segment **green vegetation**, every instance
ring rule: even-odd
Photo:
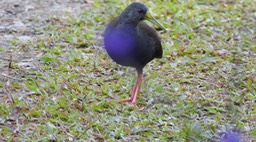
[[[134,83],[136,73],[134,69],[122,67],[113,62],[107,55],[103,49],[102,34],[108,22],[133,1],[124,2],[113,0],[94,0],[87,4],[88,8],[78,18],[70,16],[68,19],[54,18],[47,19],[47,27],[41,31],[42,35],[40,39],[32,41],[26,44],[22,44],[14,38],[12,50],[16,50],[26,54],[34,55],[31,69],[23,68],[14,60],[9,67],[12,73],[18,79],[0,83],[0,87],[5,88],[6,94],[0,104],[0,135],[4,140],[31,141],[155,141],[199,142],[206,141],[217,141],[226,130],[234,129],[239,130],[245,140],[256,140],[256,72],[256,0],[204,0],[200,1],[192,0],[165,0],[145,1],[151,12],[170,32],[160,33],[163,45],[164,55],[162,59],[152,61],[145,68],[145,73],[138,102],[138,108],[130,107],[130,104],[116,101],[128,97]],[[8,92],[12,90],[19,92],[14,95]],[[8,68],[8,65],[1,65],[1,68]],[[0,51],[5,52],[5,48],[0,47]]]

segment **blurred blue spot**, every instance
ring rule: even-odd
[[[125,65],[130,63],[132,61],[129,58],[133,57],[134,50],[136,50],[137,41],[137,37],[135,28],[129,27],[125,27],[127,28],[121,31],[117,29],[113,28],[108,28],[106,32],[105,31],[105,36],[104,40],[105,48],[108,53],[113,60],[120,64]]]
[[[227,132],[225,136],[224,137],[220,142],[242,142],[242,140],[240,134],[237,132]]]

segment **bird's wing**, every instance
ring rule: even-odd
[[[156,58],[161,58],[163,53],[162,48],[161,42],[159,37],[155,29],[151,27],[144,22],[140,22],[138,25],[139,32],[143,32],[143,35],[146,35],[149,39],[150,37],[151,41],[147,41],[147,42],[151,42],[151,44],[153,43],[153,45],[151,45],[149,46],[152,48],[153,52],[153,57]]]

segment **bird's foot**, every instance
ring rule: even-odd
[[[131,106],[136,107],[137,107],[137,102],[133,101],[131,102]]]
[[[145,112],[145,111],[144,107],[140,108],[142,107],[137,106],[137,102],[133,102],[133,101],[130,103],[132,107],[135,107],[139,109],[139,111],[144,112]]]
[[[135,101],[131,98],[126,98],[128,99],[123,99],[122,102],[130,102],[131,106],[136,107],[137,107],[137,102]]]
[[[123,99],[122,102],[130,102],[134,99],[132,98],[126,98],[128,99]]]

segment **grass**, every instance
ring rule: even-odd
[[[42,33],[41,38],[26,44],[22,44],[13,39],[13,49],[29,56],[32,60],[24,67],[17,61],[2,63],[0,67],[8,69],[10,78],[5,82],[0,82],[0,87],[4,88],[6,94],[0,104],[0,133],[3,140],[10,141],[141,141],[184,141],[188,142],[219,141],[230,131],[234,131],[240,134],[245,141],[256,141],[255,123],[256,119],[256,76],[255,72],[256,66],[256,25],[256,13],[255,9],[256,5],[255,0],[237,0],[233,1],[223,0],[207,0],[199,1],[191,0],[181,1],[177,0],[169,1],[156,0],[152,2],[144,1],[154,15],[170,32],[160,33],[163,45],[164,55],[162,59],[152,61],[145,69],[144,79],[139,96],[138,105],[144,112],[125,103],[120,103],[112,98],[118,99],[127,98],[135,81],[135,70],[119,66],[108,57],[103,49],[102,34],[108,22],[125,8],[131,1],[122,2],[113,0],[106,2],[98,0],[88,3],[88,9],[78,17],[70,17],[69,19],[49,18],[47,25],[43,30],[38,32]],[[4,48],[0,48],[0,52],[7,52]]]

